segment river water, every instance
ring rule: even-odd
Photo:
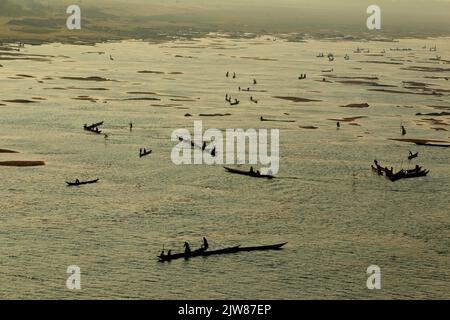
[[[0,133],[0,148],[16,150],[18,154],[0,153],[0,160],[44,160],[47,166],[26,168],[0,167],[0,228],[0,298],[60,299],[317,299],[448,298],[450,294],[450,222],[449,209],[450,149],[419,146],[388,139],[401,138],[400,125],[407,127],[407,138],[449,140],[448,124],[450,116],[415,116],[416,112],[443,112],[430,106],[450,107],[450,82],[438,77],[450,76],[450,70],[418,71],[407,68],[414,66],[448,68],[449,39],[403,40],[397,43],[312,41],[295,43],[264,37],[256,39],[233,39],[218,37],[156,44],[133,41],[86,46],[49,44],[24,48],[21,56],[0,60],[0,101]],[[256,179],[226,173],[220,165],[174,165],[170,156],[175,143],[170,138],[173,131],[181,127],[192,131],[195,120],[202,120],[204,128],[280,129],[280,167],[275,180]],[[206,235],[212,249],[236,245],[258,245],[288,242],[284,250],[226,255],[159,263],[156,257],[163,248],[180,251],[185,240],[195,249]],[[373,174],[369,166],[375,158],[381,163],[397,168],[421,165],[430,170],[429,177],[392,182]],[[367,266],[376,265],[381,268],[382,290],[367,290]],[[67,266],[76,265],[81,269],[81,291],[66,289]],[[108,138],[83,131],[83,124],[104,121],[103,129]],[[421,85],[406,84],[401,81],[421,82],[434,89],[442,89],[442,95],[422,95]],[[64,182],[100,178],[99,184],[70,188]],[[358,82],[358,77],[377,77],[376,83],[396,87],[381,87]],[[298,102],[274,98],[278,96],[298,97],[322,101]],[[226,93],[242,101],[238,106],[230,106],[224,99]],[[365,116],[352,122],[342,121],[338,131],[335,118]],[[139,159],[139,148],[153,149],[153,155]],[[370,108],[343,108],[339,106],[367,102]],[[408,164],[408,150],[419,151],[418,159]],[[297,122],[260,122],[260,115],[270,119],[293,120]],[[368,90],[376,88],[411,92],[407,94]],[[203,113],[231,113],[227,116],[201,117]],[[80,79],[94,76],[113,81],[88,81]],[[236,79],[224,77],[227,71],[237,73]],[[26,99],[36,103],[13,103],[14,99]],[[325,56],[333,51],[336,60],[330,62]],[[354,54],[358,46],[371,51]],[[239,93],[238,86],[255,91]],[[297,80],[301,73],[307,73],[307,80]],[[398,46],[412,51],[390,51]],[[436,45],[438,52],[429,52],[428,47]],[[161,100],[141,100],[142,96]],[[259,104],[248,101],[252,95]],[[441,61],[430,60],[441,54]],[[315,57],[320,51],[326,58]]]

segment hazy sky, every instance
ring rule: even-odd
[[[296,32],[317,33],[334,31],[345,33],[363,33],[367,31],[366,26],[367,15],[366,10],[369,5],[376,4],[381,7],[382,19],[382,32],[393,35],[411,36],[450,34],[450,0],[262,0],[102,0],[8,0],[13,4],[40,3],[48,6],[48,11],[53,10],[62,15],[66,14],[64,8],[73,4],[79,4],[84,12],[84,17],[90,18],[92,23],[102,23],[103,16],[100,12],[128,21],[129,28],[147,28],[155,25],[184,28],[189,27],[213,31],[217,30],[228,31],[232,30],[246,32]],[[6,3],[7,0],[0,0],[0,5]]]

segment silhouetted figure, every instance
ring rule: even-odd
[[[229,72],[227,72],[226,75],[227,79],[229,76]]]
[[[257,83],[256,79],[254,79],[253,82],[254,85],[258,84]]]
[[[133,130],[133,124],[131,121],[129,124],[130,132]]]
[[[401,132],[403,136],[407,134],[407,132],[404,126],[402,124],[401,128]]]
[[[203,239],[203,249],[206,251],[209,247],[209,245],[207,240],[204,236]]]
[[[341,128],[340,127],[340,122],[336,122],[338,123],[335,125],[337,125],[337,129]]]
[[[189,255],[191,254],[191,250],[188,242],[185,242],[184,245],[185,251],[185,255]]]
[[[250,173],[253,174],[254,172],[254,170],[252,166],[250,168]]]
[[[233,79],[237,78],[236,77],[236,73],[234,71],[233,75]]]

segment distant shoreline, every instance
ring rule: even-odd
[[[27,45],[41,45],[55,43],[75,45],[80,45],[93,46],[99,43],[131,41],[139,41],[158,44],[159,43],[165,43],[173,41],[190,41],[207,38],[214,38],[245,39],[252,40],[265,37],[283,41],[291,42],[306,43],[310,41],[339,42],[369,42],[392,43],[397,43],[402,40],[411,39],[423,40],[444,39],[450,38],[450,35],[438,35],[432,36],[418,35],[414,37],[410,35],[406,36],[400,36],[392,38],[374,37],[356,37],[352,36],[334,37],[324,36],[322,37],[310,36],[299,38],[294,34],[267,34],[245,33],[210,32],[201,34],[196,33],[189,35],[165,35],[165,37],[150,38],[144,37],[90,37],[58,36],[51,36],[46,39],[23,37],[19,36],[13,37],[0,37],[0,47],[20,43]]]

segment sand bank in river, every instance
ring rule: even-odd
[[[5,149],[0,149],[0,153],[19,153],[16,151]]]
[[[42,161],[2,161],[1,163],[0,161],[0,166],[4,166],[23,167],[40,166],[44,166],[46,162]]]
[[[326,119],[331,121],[348,122],[352,122],[358,119],[369,118],[366,116],[356,116],[354,117],[335,118]]]
[[[419,144],[436,143],[450,143],[449,141],[442,140],[426,139],[422,139],[404,138],[392,138],[388,140],[390,140],[403,142],[407,142]]]
[[[299,102],[320,102],[323,100],[317,100],[304,98],[298,97],[279,96],[274,96],[274,98],[291,101],[294,102],[298,103]]]
[[[352,103],[354,104],[350,104],[341,106],[339,107],[346,108],[368,108],[369,106],[369,104],[367,103]]]

